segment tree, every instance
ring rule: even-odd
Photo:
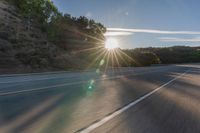
[[[36,19],[36,21],[43,24],[48,23],[48,22],[52,20],[50,19],[56,16],[60,15],[60,12],[59,14],[58,10],[50,0],[8,0],[11,2],[17,7],[23,16],[27,18],[28,19]]]

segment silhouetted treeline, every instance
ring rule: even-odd
[[[50,41],[52,41],[54,43],[59,45],[60,47],[66,49],[64,50],[69,50],[74,49],[78,50],[96,47],[102,46],[104,43],[104,38],[103,34],[106,32],[106,28],[100,23],[96,23],[94,20],[90,20],[87,18],[83,16],[81,16],[77,18],[72,16],[68,14],[64,14],[64,15],[52,18],[50,23],[48,23],[48,34]]]
[[[150,51],[145,50],[133,49],[116,49],[112,51],[110,51],[105,55],[107,56],[102,55],[106,65],[105,67],[131,67],[148,66],[154,64],[160,64],[161,62],[159,57],[154,53]]]
[[[132,61],[127,61],[129,62],[128,64],[132,66],[145,66],[153,64],[160,64],[160,63],[164,64],[183,63],[191,63],[200,62],[200,47],[196,47],[178,46],[173,46],[175,47],[156,48],[151,47],[147,48],[140,48],[125,50],[122,51],[134,60]]]

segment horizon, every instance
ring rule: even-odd
[[[62,0],[52,0],[60,12],[64,13],[68,13],[76,17],[85,16],[98,22],[102,23],[107,29],[106,38],[116,38],[119,42],[119,47],[123,49],[127,49],[145,47],[160,47],[183,46],[190,46],[194,47],[199,46],[200,38],[200,28],[198,24],[200,17],[198,13],[200,10],[197,5],[199,5],[200,1],[194,0],[189,2],[186,0],[154,0],[152,1],[142,0],[113,1],[114,0],[108,1],[104,0],[100,1],[95,1],[85,0],[81,5],[79,0],[68,1]],[[79,6],[79,8],[75,7]]]

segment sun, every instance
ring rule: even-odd
[[[107,50],[111,50],[115,49],[119,47],[118,42],[115,38],[107,38],[105,43],[105,47]]]

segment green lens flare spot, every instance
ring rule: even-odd
[[[104,59],[102,59],[99,64],[100,66],[104,65],[105,62]]]
[[[96,69],[96,73],[99,74],[100,73],[100,69]]]
[[[94,83],[95,81],[94,80],[90,80],[89,83],[88,89],[91,90],[94,88]]]
[[[92,89],[92,86],[87,87],[90,89]]]

